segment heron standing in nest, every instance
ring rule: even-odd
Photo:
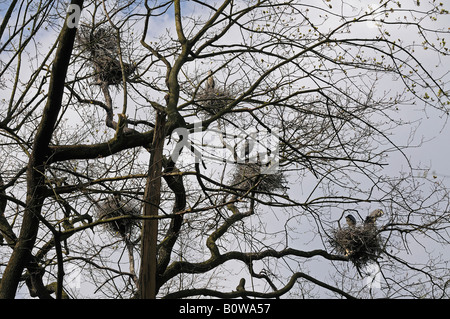
[[[373,211],[365,218],[364,225],[367,226],[374,226],[376,219],[382,216],[384,213],[381,209],[377,209]]]
[[[348,226],[352,228],[356,226],[356,220],[353,216],[349,214],[345,218],[348,225]]]
[[[208,77],[206,85],[206,90],[213,90],[215,87],[215,82],[213,76],[213,72],[210,70],[208,73]]]

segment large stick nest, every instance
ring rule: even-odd
[[[210,116],[215,115],[224,109],[233,99],[232,94],[228,90],[224,90],[216,87],[217,88],[209,88],[200,90],[197,94],[196,98],[198,105],[198,111],[205,114]]]
[[[329,242],[332,248],[338,253],[347,256],[352,263],[358,268],[359,268],[377,260],[380,255],[383,251],[382,244],[382,240],[377,227],[373,224],[365,224],[352,227],[334,229]]]
[[[120,64],[120,60],[118,47],[116,30],[109,26],[96,26],[80,25],[77,34],[77,45],[83,56],[87,58],[94,70],[94,75],[98,82],[110,85],[120,85],[123,81],[122,72],[122,68]],[[123,69],[126,80],[133,74],[136,68],[135,64],[123,62]]]
[[[103,201],[98,203],[97,208],[97,216],[99,220],[108,219],[114,219],[110,222],[105,224],[105,228],[111,235],[125,239],[130,240],[133,235],[140,230],[141,224],[139,217],[141,216],[140,207],[139,203],[132,201],[121,200],[118,196],[111,196]]]
[[[233,186],[241,189],[245,191],[254,190],[260,192],[267,193],[271,193],[285,188],[285,179],[282,171],[271,174],[262,174],[261,171],[264,168],[258,163],[240,163],[236,165],[236,168],[232,178],[232,182]]]

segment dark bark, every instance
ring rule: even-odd
[[[149,166],[149,170],[144,197],[144,216],[157,216],[160,203],[161,195],[162,155],[165,137],[165,113],[157,112],[153,141],[151,149],[151,154]],[[156,218],[155,220],[144,220],[142,230],[141,266],[139,280],[139,297],[142,299],[155,299],[156,295],[157,248],[158,222]]]
[[[237,289],[236,291],[228,292],[224,292],[208,289],[189,289],[176,292],[167,295],[165,298],[169,299],[190,297],[195,296],[208,296],[227,299],[240,297],[245,298],[251,297],[268,299],[271,298],[276,298],[281,296],[288,292],[294,285],[298,279],[304,279],[324,288],[337,293],[348,299],[355,299],[355,297],[340,289],[320,281],[313,277],[301,272],[297,272],[292,275],[288,283],[283,287],[275,291],[266,293],[261,292],[249,291],[242,289]]]
[[[9,20],[14,10],[16,3],[17,5],[17,0],[13,0],[10,5],[6,13],[0,26],[0,38],[2,38],[4,31],[6,28]]]
[[[157,284],[157,290],[161,287],[162,283],[161,279],[164,272],[169,264],[172,250],[178,238],[179,233],[182,223],[183,217],[180,213],[172,219],[168,230],[164,239],[159,247],[158,252],[159,259],[158,260],[157,276],[156,280]],[[163,177],[168,186],[173,192],[175,195],[175,203],[173,209],[173,213],[175,214],[182,211],[186,208],[186,191],[183,182],[182,175],[176,175],[175,163],[170,161],[165,168]]]
[[[1,173],[0,176],[0,244],[5,240],[8,246],[13,247],[16,243],[17,238],[4,214],[7,204],[7,200],[4,182]]]
[[[49,145],[61,107],[64,88],[64,84],[76,34],[76,28],[69,28],[66,22],[59,36],[59,44],[54,59],[49,87],[48,99],[43,111],[42,117],[37,131],[35,137],[27,168],[27,188],[26,207],[24,213],[23,220],[19,236],[10,259],[3,274],[0,289],[0,299],[11,299],[15,297],[16,292],[23,270],[29,263],[39,227],[39,222],[42,205],[45,199],[44,188],[45,190],[45,166],[50,154]],[[71,3],[82,7],[83,0],[73,0]]]

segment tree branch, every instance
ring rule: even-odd
[[[49,145],[61,107],[62,100],[66,75],[71,56],[76,33],[76,28],[69,28],[67,24],[68,14],[65,23],[58,38],[59,44],[55,56],[49,86],[48,98],[41,119],[33,144],[33,149],[29,159],[27,171],[27,207],[25,210],[20,234],[16,245],[3,275],[0,287],[0,298],[14,298],[20,278],[23,270],[29,262],[38,231],[39,223],[38,217],[41,213],[41,209],[44,199],[42,195],[42,189],[44,185],[44,167],[49,155]],[[83,4],[83,0],[74,0],[70,3],[76,5],[82,8]]]
[[[250,291],[243,289],[239,289],[239,291],[227,292],[222,292],[210,289],[190,289],[178,291],[165,296],[164,299],[170,299],[183,298],[202,295],[207,296],[227,299],[243,297],[268,298],[276,298],[281,296],[290,291],[298,279],[302,278],[312,282],[321,287],[339,294],[348,299],[355,299],[355,297],[338,288],[327,284],[306,274],[299,272],[292,275],[288,283],[284,287],[272,292],[265,293],[261,292]]]

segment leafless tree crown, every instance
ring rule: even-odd
[[[436,123],[448,115],[448,10],[443,3],[381,1],[367,6],[361,2],[237,0],[205,1],[70,1],[83,14],[79,17],[62,1],[4,1],[0,31],[0,298],[28,297],[51,298],[181,298],[198,296],[226,298],[391,297],[449,298],[448,235],[450,221],[448,180],[419,163],[411,152],[439,133],[419,139],[421,124]],[[363,283],[378,268],[377,286]],[[357,223],[348,227],[344,217],[351,212]],[[276,137],[276,147],[265,142],[265,136]],[[414,115],[419,108],[426,116],[416,121]],[[77,29],[70,25],[74,18],[80,18]],[[385,213],[370,215],[377,208]]]

